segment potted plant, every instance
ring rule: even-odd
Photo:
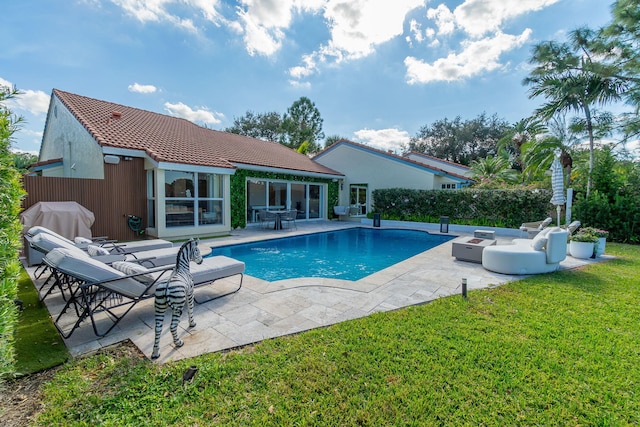
[[[608,230],[604,230],[591,227],[584,228],[589,234],[593,234],[598,240],[595,246],[595,257],[602,255],[605,251],[606,245],[606,240],[609,234]]]
[[[598,241],[598,238],[588,230],[583,229],[571,236],[570,247],[570,254],[575,258],[579,258],[584,259],[592,257],[594,253],[594,249],[595,245]]]

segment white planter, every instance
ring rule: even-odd
[[[606,245],[606,238],[604,237],[600,237],[602,238],[598,238],[598,242],[595,247],[595,249],[596,257],[600,256],[605,253]]]
[[[575,258],[586,259],[591,257],[594,252],[594,248],[595,244],[591,242],[584,242],[570,241],[570,252],[571,256]]]

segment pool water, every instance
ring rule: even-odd
[[[246,262],[245,274],[268,281],[272,281],[303,277],[334,278],[355,281],[451,240],[453,236],[430,234],[424,231],[388,229],[351,228],[341,230],[268,240],[257,242],[219,247],[214,247],[210,256],[223,255]]]

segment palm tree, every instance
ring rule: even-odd
[[[569,185],[571,181],[571,174],[573,163],[573,159],[572,155],[574,148],[580,142],[574,128],[566,123],[566,114],[560,113],[555,115],[548,122],[544,133],[541,133],[539,137],[526,142],[522,147],[522,158],[524,166],[523,172],[527,181],[542,177],[548,170],[558,152],[560,153],[560,161],[563,167],[565,177],[565,182]]]
[[[618,79],[604,77],[594,71],[602,68],[592,58],[590,47],[596,40],[595,34],[591,29],[583,28],[571,32],[570,43],[544,42],[535,46],[530,62],[536,66],[522,83],[531,86],[529,97],[534,98],[542,95],[546,101],[535,113],[537,117],[547,120],[552,118],[556,113],[572,111],[583,115],[584,125],[589,138],[590,157],[586,194],[589,198],[594,156],[594,119],[592,113],[593,105],[604,105],[621,99],[621,95],[625,90],[625,83]]]
[[[515,183],[519,181],[519,176],[516,170],[509,168],[509,157],[507,151],[502,151],[497,157],[490,156],[472,161],[470,167],[471,177],[479,181],[482,180],[487,180],[491,182],[500,182]]]

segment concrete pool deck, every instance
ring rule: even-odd
[[[169,316],[165,319],[158,362],[162,363],[243,346],[271,338],[300,332],[381,312],[424,303],[443,297],[460,294],[462,278],[466,278],[469,290],[488,288],[526,277],[498,274],[486,270],[479,264],[457,260],[451,256],[452,243],[450,241],[357,281],[315,278],[302,278],[268,282],[245,274],[242,288],[236,293],[195,307],[196,328],[189,328],[185,313],[182,317],[178,333],[185,345],[174,349],[169,328]],[[65,343],[73,357],[91,353],[129,338],[148,358],[151,354],[154,338],[154,316],[153,297],[141,302],[104,338],[97,338],[94,334],[90,322],[86,321]],[[230,236],[200,241],[212,247],[338,229],[364,225],[351,222],[320,221],[299,224],[297,229],[275,231],[252,227],[232,231]],[[570,269],[609,258],[581,260],[568,256],[561,264],[561,269]],[[61,306],[61,297],[55,293],[46,300],[50,313],[55,317]],[[515,236],[495,234],[499,244],[508,243]],[[35,280],[33,266],[26,269],[38,287],[44,279]],[[229,286],[237,283],[238,278],[226,279]],[[214,289],[218,289],[226,283],[216,282]],[[207,287],[199,287],[198,292],[204,291]],[[467,234],[450,232],[455,236]]]

